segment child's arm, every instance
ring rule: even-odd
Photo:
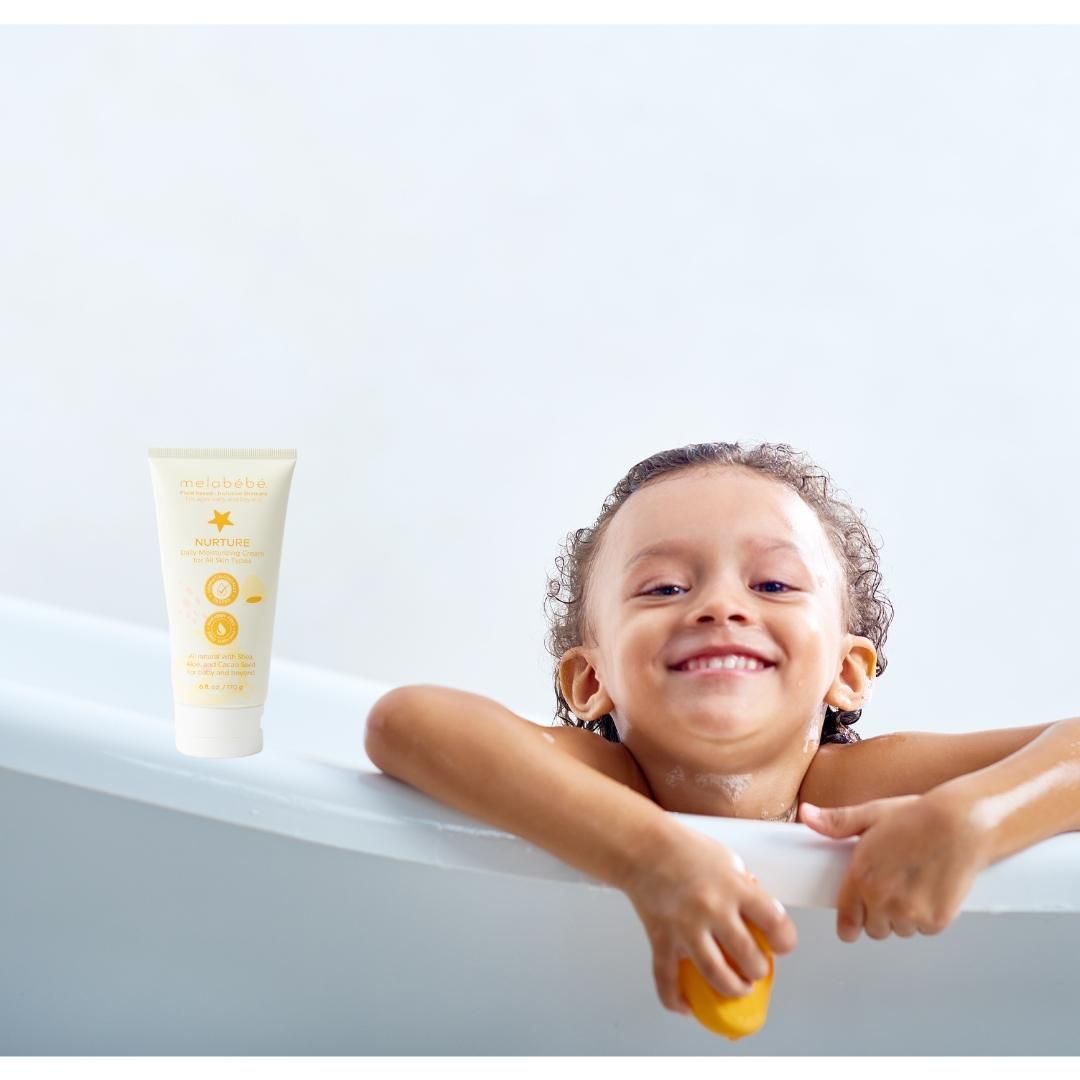
[[[622,889],[661,836],[682,828],[659,805],[626,786],[630,775],[622,761],[626,749],[586,731],[574,732],[579,738],[567,739],[573,728],[554,733],[517,715],[490,698],[446,687],[418,685],[395,688],[377,701],[369,713],[364,747],[371,761],[384,772],[465,813],[513,833],[541,847],[596,879]]]
[[[937,934],[953,920],[976,875],[989,865],[1059,833],[1080,830],[1080,718],[1069,718],[1047,726],[1010,753],[979,764],[974,759],[993,743],[996,755],[1001,737],[1029,737],[1034,729],[967,733],[961,736],[935,736],[912,732],[894,745],[895,773],[922,794],[869,794],[869,799],[848,805],[834,805],[814,814],[804,802],[800,809],[800,821],[835,839],[859,835],[837,897],[838,935],[853,942],[864,927],[871,938],[881,939],[894,930],[905,937],[916,931]],[[967,758],[948,762],[948,779],[931,786],[925,782],[928,771],[942,766],[925,760],[928,752],[938,748],[937,739],[961,740],[969,751]]]
[[[930,795],[950,802],[985,835],[985,857],[989,865],[1056,834],[1080,830],[1080,718],[1069,718],[1050,725],[1038,736],[1008,756],[973,772],[956,777],[931,789]]]
[[[687,957],[719,994],[733,996],[749,993],[751,980],[763,977],[770,967],[746,922],[757,925],[775,952],[792,952],[797,942],[796,928],[786,912],[747,871],[739,856],[717,841],[686,828],[647,795],[631,789],[635,783],[647,789],[625,747],[576,728],[550,729],[520,717],[491,699],[450,688],[422,685],[395,688],[377,701],[368,715],[365,748],[374,765],[450,806],[528,840],[589,875],[623,890],[641,919],[653,949],[653,973],[661,1003],[680,1013],[689,1008],[680,986],[680,961]]]

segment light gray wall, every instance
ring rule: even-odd
[[[633,463],[660,449],[702,440],[783,441],[809,452],[861,508],[884,543],[881,568],[897,614],[885,649],[890,663],[858,730],[957,730],[1044,722],[1080,712],[1075,676],[1078,555],[1075,474],[1080,73],[1078,28],[546,27],[4,28],[0,31],[0,470],[5,512],[0,538],[0,590],[163,628],[165,613],[147,450],[148,446],[297,446],[299,456],[286,529],[275,654],[397,683],[433,681],[486,693],[537,719],[552,715],[550,662],[543,648],[545,581],[567,532],[592,523],[606,494]]]

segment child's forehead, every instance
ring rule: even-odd
[[[625,561],[646,550],[663,545],[736,543],[740,546],[791,545],[808,560],[824,537],[816,514],[797,494],[785,485],[737,473],[681,476],[645,485],[626,500],[610,522],[609,534],[613,559]]]
[[[746,555],[776,551],[802,561],[821,587],[826,587],[831,574],[826,534],[814,510],[795,492],[781,483],[735,473],[687,477],[697,484],[651,483],[640,488],[622,505],[609,523],[603,574],[614,582],[633,572],[634,567],[649,556],[667,554],[686,557],[714,552],[718,549]]]

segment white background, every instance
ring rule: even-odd
[[[274,654],[393,683],[433,682],[482,692],[537,720],[553,718],[552,661],[543,648],[545,583],[568,532],[593,523],[608,492],[634,463],[659,450],[699,441],[786,442],[809,453],[867,515],[896,614],[885,648],[889,665],[856,731],[957,730],[1042,723],[1078,713],[1076,464],[1080,150],[1080,29],[1069,27],[364,27],[0,28],[0,484],[0,591],[163,629],[166,625],[148,446],[297,447],[282,561]]]

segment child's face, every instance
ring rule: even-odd
[[[815,512],[786,485],[740,469],[711,467],[683,471],[653,482],[635,492],[615,514],[601,543],[587,604],[595,640],[563,657],[563,692],[579,717],[592,719],[611,711],[620,735],[644,769],[649,758],[666,775],[673,763],[705,768],[717,760],[702,752],[703,740],[724,747],[725,761],[737,768],[796,760],[808,762],[816,748],[826,702],[840,708],[858,708],[877,662],[871,641],[844,632],[841,568]],[[689,651],[717,641],[745,646],[776,665],[760,672],[718,677],[681,673],[669,667]],[[669,540],[682,546],[678,550],[639,557],[643,549]],[[795,545],[796,549],[768,545],[782,541]]]

